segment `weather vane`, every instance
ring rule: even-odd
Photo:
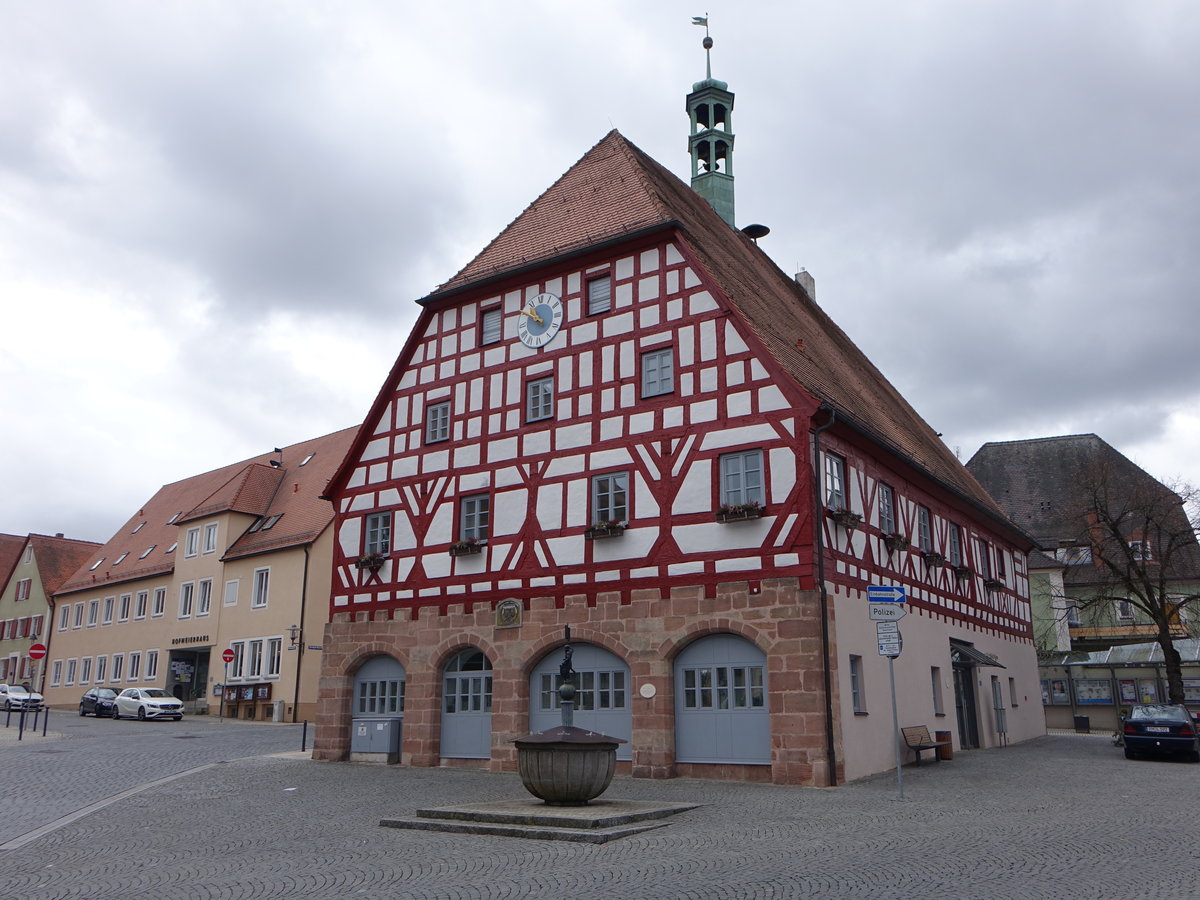
[[[711,49],[713,45],[713,41],[709,34],[708,15],[707,13],[703,16],[692,16],[692,24],[705,27],[706,33],[702,43],[706,53],[706,78],[712,79],[711,68]]]

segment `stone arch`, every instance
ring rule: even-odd
[[[628,665],[632,652],[623,643],[598,630],[583,627],[579,629],[572,625],[572,637],[570,643],[587,643],[600,647],[616,656]],[[544,636],[529,646],[524,659],[521,662],[521,674],[524,679],[528,680],[539,662],[546,654],[562,647],[568,643],[561,634],[551,634]]]
[[[773,642],[764,635],[761,630],[741,621],[725,618],[718,618],[702,622],[694,623],[686,628],[683,633],[667,638],[657,647],[657,652],[661,658],[673,664],[678,655],[697,640],[715,634],[731,634],[744,638],[769,657],[771,653]]]

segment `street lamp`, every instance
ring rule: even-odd
[[[289,650],[295,650],[298,648],[300,639],[302,634],[301,626],[293,624],[287,628],[289,635],[290,643]]]

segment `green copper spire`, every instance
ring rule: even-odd
[[[692,168],[691,185],[721,216],[731,227],[735,227],[734,206],[733,152],[734,138],[731,122],[734,94],[728,90],[728,84],[711,77],[711,49],[714,43],[708,33],[708,21],[706,17],[693,17],[693,24],[704,26],[707,32],[702,45],[706,52],[706,79],[694,84],[692,92],[687,96],[686,107],[690,120],[689,150]]]

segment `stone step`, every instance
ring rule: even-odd
[[[456,819],[417,818],[413,819],[384,819],[380,821],[380,826],[403,829],[433,831],[463,834],[474,834],[583,843],[600,844],[663,827],[669,823],[661,821],[601,828],[561,827],[461,820]]]
[[[665,818],[696,808],[699,804],[620,800],[596,800],[584,806],[564,807],[550,806],[536,800],[519,800],[422,809],[416,811],[417,818],[560,828],[589,829],[610,828]]]

